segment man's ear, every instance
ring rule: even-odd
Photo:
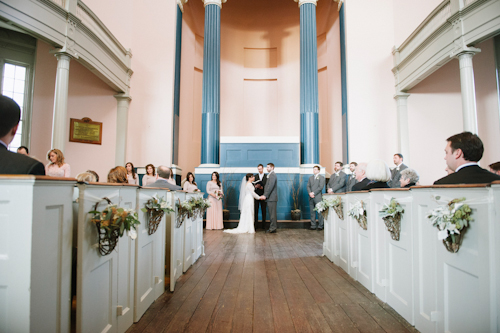
[[[458,148],[453,152],[455,159],[460,159],[458,158],[463,157],[463,151],[459,148]]]
[[[16,134],[19,124],[19,123],[15,125],[11,130],[11,135],[14,136]]]

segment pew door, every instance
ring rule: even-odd
[[[345,196],[346,200],[344,203],[344,212],[346,213],[344,216],[344,220],[338,220],[338,222],[335,226],[336,230],[336,234],[335,239],[336,244],[334,247],[336,253],[338,257],[338,265],[345,271],[349,274],[350,268],[350,248],[351,250],[350,241],[350,226],[352,222],[352,218],[347,215],[347,213],[351,207],[354,198],[350,193]]]
[[[352,242],[351,271],[350,275],[357,280],[371,292],[373,292],[374,287],[373,282],[374,251],[373,240],[375,232],[375,223],[378,212],[374,210],[371,204],[371,194],[367,192],[360,192],[353,194],[355,202],[361,200],[363,201],[367,215],[367,230],[362,229],[355,219],[351,219],[351,226],[352,230],[351,237]]]
[[[194,245],[193,247],[195,252],[194,253],[193,263],[197,261],[200,257],[202,255],[204,255],[203,229],[203,216],[197,216],[193,221],[193,229],[194,227],[193,234]],[[196,193],[196,197],[198,198],[203,197],[203,193]]]
[[[169,192],[169,197],[172,201],[173,206],[175,210],[169,217],[170,223],[170,227],[167,232],[167,237],[170,241],[169,247],[165,250],[170,259],[170,291],[174,292],[176,280],[183,274],[184,254],[184,226],[182,225],[179,227],[176,226],[177,222],[178,211],[177,204],[185,200],[186,198],[186,194],[182,192]]]
[[[332,216],[329,235],[330,239],[330,249],[331,259],[336,265],[340,265],[340,247],[339,249],[340,244],[339,225],[342,223],[346,224],[347,218],[347,195],[339,195],[342,199],[343,216],[343,220],[340,219],[337,214],[332,208],[330,213]]]
[[[330,208],[328,213],[328,217],[324,220],[324,231],[323,252],[323,256],[326,256],[330,261],[334,262],[333,257],[333,253],[332,244],[333,246],[332,237],[332,230],[335,212],[332,208]],[[330,197],[330,195],[325,194],[324,193],[323,198],[328,197],[326,196]]]

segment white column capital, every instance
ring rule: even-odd
[[[481,52],[481,49],[477,48],[464,46],[465,47],[460,47],[460,48],[453,51],[452,52],[450,55],[451,58],[458,58],[464,55],[469,55],[472,59],[472,56],[476,55],[476,54]]]
[[[396,99],[396,101],[403,100],[401,99],[406,100],[410,95],[409,93],[401,92],[402,91],[398,92],[394,95],[394,99]]]
[[[315,5],[316,7],[317,5],[318,0],[295,0],[293,1],[298,2],[298,7],[299,7],[304,4],[307,3],[311,3]]]
[[[122,94],[118,94],[114,95],[118,102],[123,101],[130,102],[132,99],[130,95],[126,93],[120,93]]]
[[[208,6],[206,5],[214,4],[218,6],[222,9],[222,3],[226,3],[228,1],[226,0],[202,0],[204,3],[204,7]]]
[[[179,7],[182,13],[184,13],[183,5],[187,3],[189,1],[187,0],[177,0],[177,4]]]
[[[345,0],[333,0],[333,1],[338,3],[338,7],[337,9],[339,12],[341,8],[343,3],[344,3]]]

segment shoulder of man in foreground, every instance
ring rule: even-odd
[[[497,180],[500,180],[500,176],[490,172],[489,171],[478,166],[474,164],[474,166],[465,167],[456,172],[446,176],[434,182],[434,185],[442,185],[465,184],[473,184],[490,183]]]
[[[0,153],[2,164],[0,167],[0,173],[9,174],[22,174],[41,175],[45,175],[45,168],[43,164],[39,161],[35,159],[25,155],[19,154],[9,151],[7,149],[3,149]]]

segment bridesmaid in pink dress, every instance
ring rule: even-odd
[[[206,230],[217,229],[223,229],[223,219],[222,204],[222,200],[217,199],[217,192],[220,192],[222,195],[222,188],[221,183],[219,180],[219,174],[216,172],[212,172],[212,180],[207,183],[206,190],[209,196],[211,207],[207,209],[206,222]]]

